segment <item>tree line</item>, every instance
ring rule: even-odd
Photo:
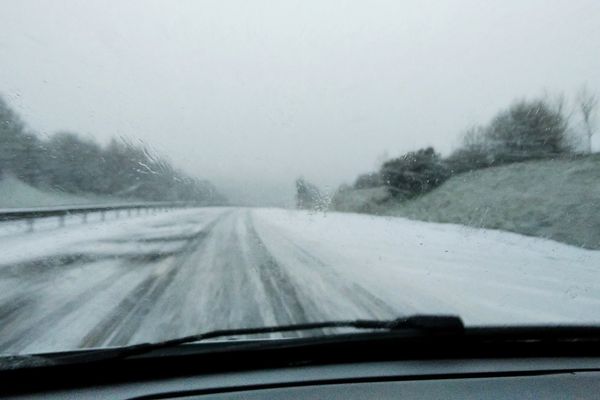
[[[30,130],[22,120],[0,96],[0,180],[4,175],[10,174],[35,187],[56,190],[74,194],[95,194],[129,199],[155,201],[184,201],[208,203],[220,203],[225,201],[210,182],[191,177],[176,169],[166,160],[150,150],[146,146],[123,139],[112,139],[107,145],[102,146],[92,140],[71,132],[59,132],[44,139]]]
[[[392,196],[407,199],[427,192],[440,185],[453,175],[473,170],[523,161],[545,159],[568,156],[592,151],[591,143],[594,131],[593,118],[597,100],[595,95],[584,89],[578,94],[575,110],[567,111],[564,98],[552,100],[547,97],[517,101],[494,116],[488,124],[470,128],[464,134],[461,146],[447,157],[443,157],[431,147],[407,153],[397,158],[384,162],[378,171],[359,176],[352,187],[356,189],[380,186],[386,186]],[[572,123],[573,112],[581,112],[580,122],[584,127],[575,127]],[[584,145],[579,144],[574,133],[578,129],[584,132]]]
[[[595,113],[599,98],[584,87],[577,95],[574,109],[568,111],[563,98],[552,100],[547,97],[516,101],[506,109],[501,111],[487,124],[470,128],[464,133],[462,142],[458,149],[445,158],[431,147],[409,152],[398,157],[385,161],[377,171],[358,176],[352,186],[342,185],[338,191],[385,187],[390,195],[398,199],[409,199],[430,191],[443,183],[453,175],[478,169],[525,161],[578,155],[592,152],[592,140],[595,130]],[[322,196],[315,186],[302,180],[297,186],[297,202],[299,208],[310,208],[319,202]],[[575,132],[583,133],[583,144],[577,142]],[[579,114],[579,125],[575,126],[572,118],[575,113]]]

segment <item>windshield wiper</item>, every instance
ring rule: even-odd
[[[382,330],[387,331],[410,330],[416,330],[422,333],[464,333],[464,326],[460,317],[449,315],[413,315],[407,317],[390,320],[357,320],[331,321],[286,325],[249,328],[216,330],[154,343],[145,343],[121,347],[114,349],[98,350],[98,357],[107,359],[124,358],[144,354],[149,352],[166,348],[170,348],[189,343],[196,343],[204,340],[227,337],[256,335],[261,334],[305,331],[310,330],[334,328],[352,328],[360,330]],[[90,354],[94,358],[94,353]]]
[[[225,337],[246,336],[274,333],[293,332],[333,328],[353,328],[359,330],[377,330],[389,332],[414,330],[419,335],[446,333],[451,334],[460,334],[464,332],[464,326],[462,321],[458,316],[444,315],[414,315],[391,320],[352,320],[332,321],[249,328],[216,330],[154,343],[145,343],[113,348],[83,350],[73,352],[10,357],[4,361],[10,364],[12,358],[17,358],[22,366],[33,366],[96,362],[127,358],[133,356],[142,355],[157,350],[176,347],[183,344],[199,342],[205,340]],[[330,338],[334,335],[324,335],[324,337]]]
[[[425,331],[441,331],[445,332],[450,331],[454,332],[464,330],[464,326],[460,317],[443,315],[414,315],[409,317],[390,320],[364,320],[330,321],[311,323],[236,329],[222,330],[217,330],[151,344],[141,344],[151,350],[159,348],[176,346],[181,344],[197,342],[204,340],[225,337],[290,332],[332,328],[351,328],[363,330],[386,330],[390,331],[402,329],[413,329]]]

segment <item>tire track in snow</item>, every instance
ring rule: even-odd
[[[48,313],[44,313],[42,317],[36,320],[32,327],[31,320],[24,321],[27,323],[21,323],[18,327],[10,326],[11,321],[6,321],[0,314],[0,319],[10,327],[10,335],[6,335],[5,332],[0,331],[0,352],[4,349],[11,349],[11,351],[19,351],[34,341],[45,332],[52,329],[54,322],[78,309],[83,303],[92,298],[95,293],[99,293],[105,290],[124,277],[122,269],[117,270],[91,287],[80,293],[61,306]],[[26,297],[25,305],[29,308],[19,307],[17,315],[26,318],[32,311],[37,303],[39,306],[40,301],[33,298],[34,294]],[[15,304],[24,303],[20,301]]]
[[[80,347],[98,347],[102,345],[116,346],[128,344],[129,339],[136,331],[141,319],[147,314],[153,300],[166,290],[176,272],[176,265],[171,265],[167,271],[156,272],[135,287],[133,291],[123,300],[119,304],[116,309],[106,318],[99,323],[89,332],[85,336],[80,343]]]
[[[339,312],[353,309],[354,315],[344,315],[345,317],[382,319],[383,318],[394,318],[404,314],[410,314],[411,310],[407,307],[401,311],[395,309],[375,294],[364,288],[360,283],[350,280],[336,272],[333,268],[314,254],[306,250],[301,244],[290,239],[283,230],[269,226],[273,231],[264,236],[265,247],[279,264],[289,271],[288,276],[288,282],[294,282],[300,292],[299,297],[303,299],[315,299],[319,301],[310,303],[309,311],[314,322],[316,316],[322,319],[340,319],[341,315],[328,312],[324,308],[326,301]],[[318,293],[310,284],[318,282],[321,289]],[[284,252],[286,257],[280,257]],[[252,219],[257,218],[253,214]],[[277,240],[273,240],[275,234]],[[302,278],[302,282],[298,281]]]
[[[247,231],[247,241],[254,259],[260,279],[266,293],[267,298],[271,300],[271,305],[277,324],[282,325],[297,323],[304,323],[309,322],[309,318],[294,284],[283,268],[282,268],[268,251],[255,229],[249,213],[245,214],[244,220]]]
[[[154,225],[131,236],[102,238],[102,241],[134,246],[138,243],[157,243],[159,248],[144,248],[145,253],[108,255],[104,253],[95,254],[94,241],[90,242],[89,253],[65,255],[45,261],[46,265],[33,263],[25,265],[26,275],[15,274],[19,268],[0,270],[7,282],[11,279],[20,279],[19,296],[4,295],[12,302],[0,308],[0,322],[23,318],[19,325],[6,328],[10,334],[0,347],[14,353],[22,349],[41,348],[31,342],[54,346],[64,343],[71,347],[95,347],[124,345],[148,340],[155,341],[207,330],[323,321],[328,319],[355,318],[387,318],[399,315],[375,294],[341,274],[301,242],[296,243],[283,228],[271,227],[250,210],[234,209],[220,213],[196,232],[194,224],[203,225],[202,221],[175,220],[172,225],[164,224],[156,231]],[[71,292],[72,298],[52,292],[52,287],[42,287],[48,278],[59,282],[71,276],[75,281],[67,288],[94,278],[84,289]],[[115,272],[77,276],[68,272],[113,257]],[[41,306],[35,294],[40,287],[47,291],[45,299],[58,301]],[[72,327],[68,339],[61,339],[61,332],[50,332],[54,327]],[[159,244],[182,241],[183,245],[170,252]],[[322,333],[318,331],[312,331],[272,336],[306,336]],[[43,307],[50,307],[50,312],[44,314]]]
[[[175,275],[181,271],[181,266],[189,256],[194,248],[199,247],[213,229],[228,213],[220,215],[195,234],[190,239],[179,254],[169,259],[165,259],[158,265],[154,265],[151,275],[136,286],[115,308],[109,315],[102,320],[89,332],[82,338],[79,347],[98,347],[104,345],[116,346],[127,344],[135,333],[159,297],[166,292],[169,286],[173,282]]]

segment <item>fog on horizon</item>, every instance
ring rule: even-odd
[[[294,180],[301,176],[329,191],[376,167],[384,159],[429,145],[446,155],[459,144],[461,132],[475,124],[482,124],[516,99],[551,94],[572,96],[584,84],[595,91],[600,90],[600,61],[598,43],[600,36],[600,3],[596,0],[559,1],[540,0],[483,2],[474,0],[438,1],[169,1],[76,1],[22,0],[0,4],[0,93],[34,130],[43,135],[59,131],[74,131],[103,143],[116,135],[143,141],[190,174],[210,180],[234,203],[284,205],[293,199]]]

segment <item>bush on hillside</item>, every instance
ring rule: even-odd
[[[371,172],[373,173],[368,173],[360,175],[356,180],[353,186],[356,189],[366,189],[371,188],[378,187],[383,185],[383,181],[380,173],[376,172]]]
[[[450,177],[450,171],[443,162],[439,154],[435,152],[433,148],[429,147],[415,152],[410,152],[398,158],[390,160],[384,163],[380,172],[383,181],[392,195],[399,198],[409,198],[429,191],[438,186]]]
[[[302,209],[325,210],[329,207],[329,203],[327,196],[323,195],[315,185],[308,182],[302,178],[298,178],[296,181],[296,200],[297,208]]]
[[[509,109],[498,114],[492,121],[486,131],[485,135],[490,148],[496,161],[502,163],[534,159],[546,158],[568,153],[571,149],[568,142],[567,133],[568,122],[560,110],[552,107],[544,100],[534,100],[532,101],[523,101],[513,104]]]
[[[496,115],[488,125],[476,127],[468,130],[464,136],[462,146],[445,160],[453,174],[499,165],[522,161],[556,157],[572,152],[572,147],[568,135],[568,119],[564,116],[560,107],[553,107],[546,100],[539,99],[531,101],[520,101]]]
[[[445,159],[445,162],[452,174],[457,174],[465,172],[488,167],[494,165],[495,161],[493,152],[486,136],[486,128],[479,126],[467,130],[463,136],[461,147]]]

